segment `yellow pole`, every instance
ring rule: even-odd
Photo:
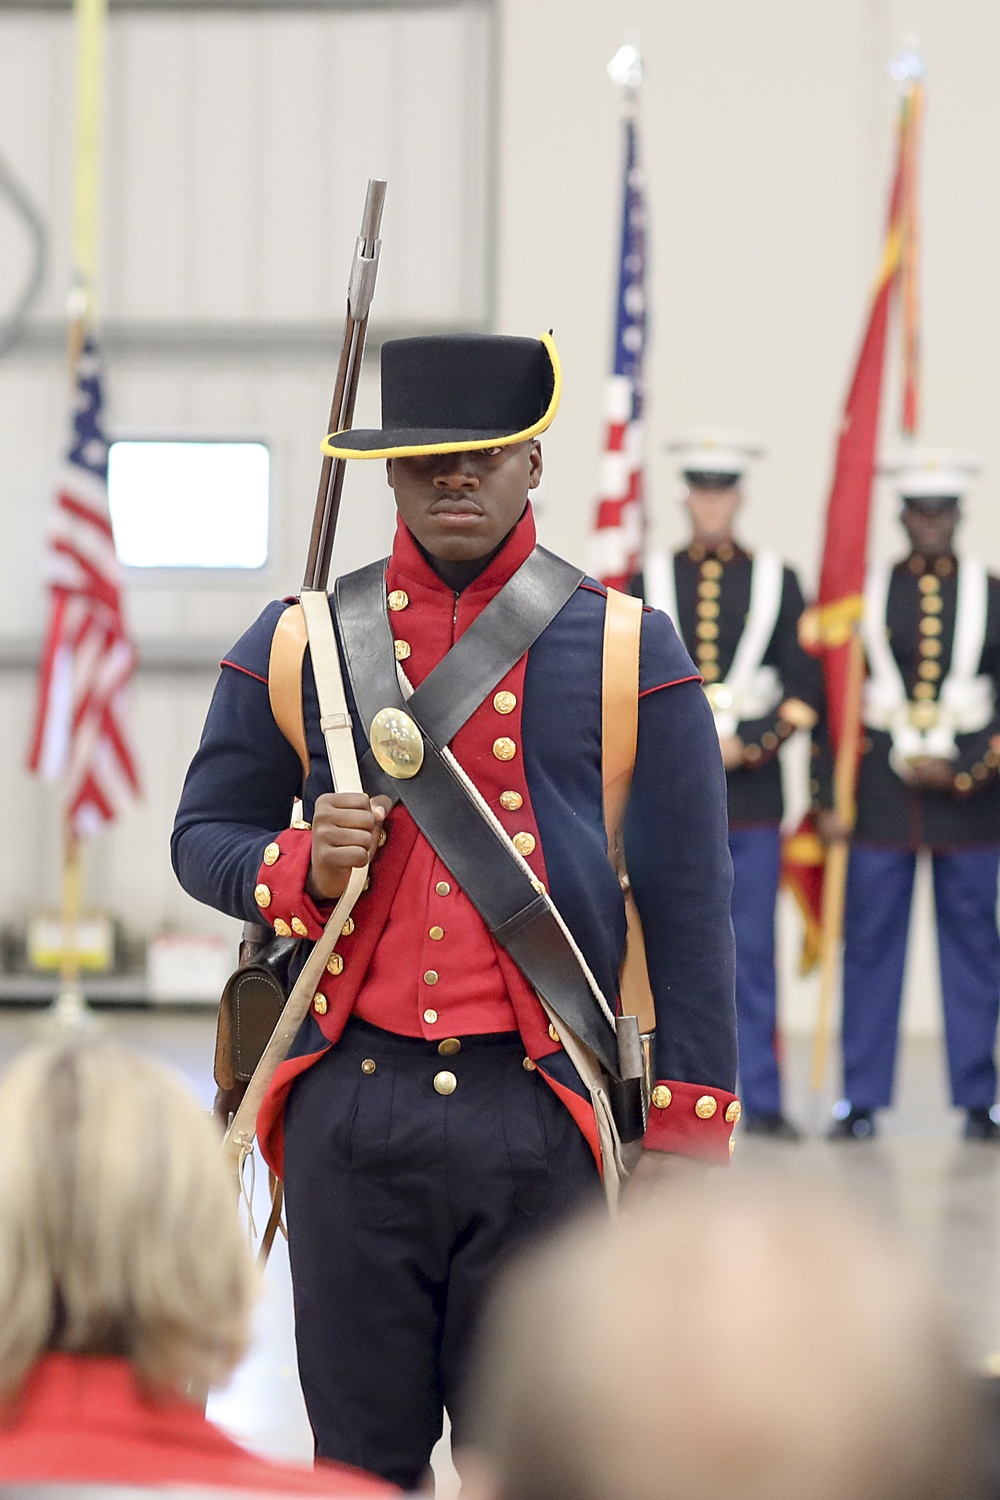
[[[80,329],[93,318],[99,230],[99,187],[105,39],[107,15],[107,0],[75,0],[74,9],[76,33],[76,102],[74,142],[73,213],[73,286],[69,310],[71,325],[79,323]]]
[[[76,43],[76,101],[74,135],[72,274],[68,305],[67,351],[70,382],[73,386],[87,328],[93,319],[99,224],[99,184],[105,36],[108,0],[74,0]],[[90,1023],[91,1015],[80,986],[79,930],[83,904],[83,876],[80,844],[66,815],[64,822],[61,887],[61,932],[60,991],[47,1017],[49,1024],[65,1027]]]
[[[820,992],[812,1061],[811,1086],[814,1095],[819,1095],[824,1085],[829,1048],[829,1037],[838,962],[842,940],[849,843],[846,838],[832,844],[827,852],[823,886],[820,950],[821,965]],[[864,676],[864,650],[859,630],[856,626],[850,639],[843,719],[834,772],[834,809],[845,828],[853,828],[856,810],[856,779],[861,723],[861,705]]]

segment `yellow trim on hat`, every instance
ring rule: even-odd
[[[553,390],[547,409],[540,419],[529,427],[511,435],[435,444],[391,447],[374,450],[363,450],[334,446],[334,440],[340,433],[329,434],[321,444],[321,452],[336,458],[369,460],[439,454],[464,451],[474,451],[488,447],[504,447],[527,441],[537,436],[551,424],[560,402],[562,378],[561,365],[552,334],[543,332],[539,339],[549,356],[553,373]]]

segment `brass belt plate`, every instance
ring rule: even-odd
[[[733,694],[731,689],[725,682],[706,685],[703,690],[714,713],[729,711],[733,705]]]
[[[912,727],[925,731],[935,728],[939,719],[939,704],[934,701],[911,701],[908,706],[908,716]]]
[[[387,707],[375,715],[370,726],[369,741],[374,756],[381,769],[392,778],[401,780],[413,778],[421,768],[424,757],[423,738],[417,725],[404,711]]]

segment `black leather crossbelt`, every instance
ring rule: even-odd
[[[423,834],[482,917],[494,938],[506,949],[531,984],[594,1053],[612,1080],[619,1076],[616,1034],[592,991],[569,942],[547,902],[516,859],[506,835],[486,817],[473,794],[441,753],[442,748],[566,603],[584,574],[538,547],[410,699],[404,699],[397,679],[393,637],[386,610],[384,564],[375,564],[336,581],[335,612],[357,708],[366,730],[377,713],[386,708],[401,709],[416,722],[424,738],[424,760],[418,773],[409,780],[393,780],[379,766],[370,751],[360,759],[362,779],[369,796],[383,793],[402,800]],[[457,687],[452,701],[450,676]]]

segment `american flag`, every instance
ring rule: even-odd
[[[607,427],[595,528],[591,536],[589,562],[591,574],[609,586],[625,590],[632,575],[639,570],[645,530],[643,491],[643,359],[646,341],[645,246],[644,181],[639,159],[636,118],[633,111],[625,117],[626,155],[621,250],[616,313],[614,368],[607,385],[606,406]]]
[[[48,578],[51,612],[41,664],[35,725],[28,760],[29,768],[49,781],[65,780],[68,827],[75,838],[89,836],[124,811],[140,793],[128,722],[126,692],[135,664],[135,653],[126,631],[122,609],[122,578],[113,540],[107,488],[108,446],[103,430],[100,360],[94,340],[87,338],[77,362],[72,434],[68,454],[59,474],[48,543]]]

